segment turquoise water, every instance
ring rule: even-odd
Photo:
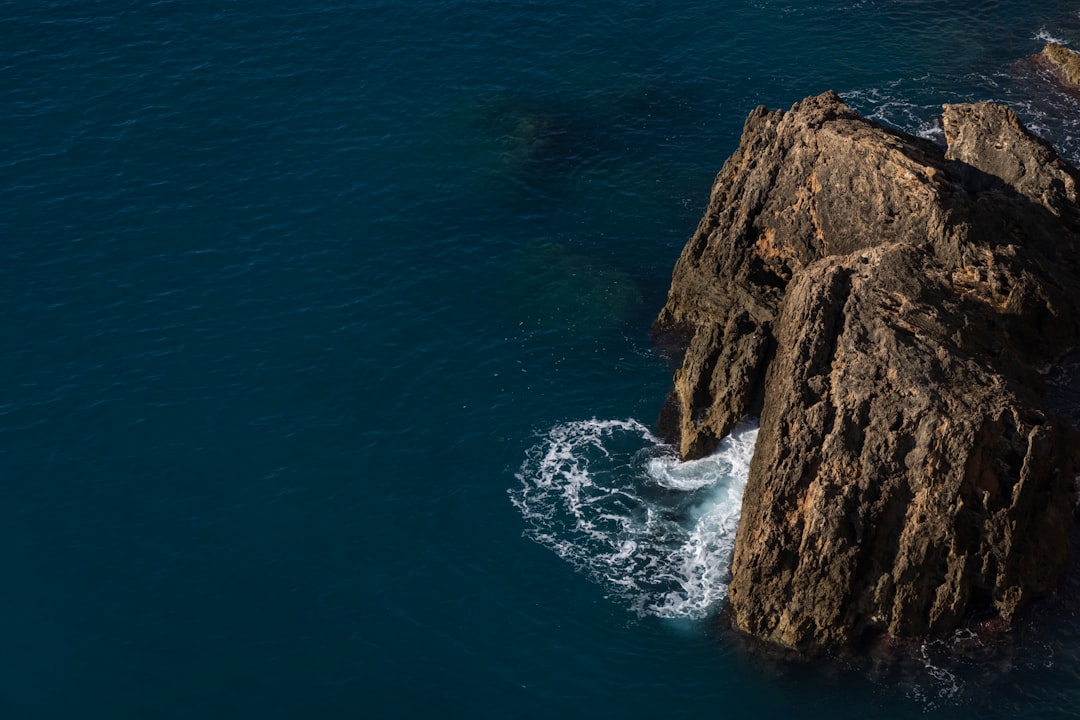
[[[752,426],[703,465],[679,466],[650,433],[671,373],[645,335],[662,303],[675,259],[703,209],[710,185],[755,104],[782,107],[832,87],[862,113],[933,138],[940,102],[1005,100],[1074,162],[1080,161],[1080,104],[1022,61],[1051,36],[1080,47],[1080,6],[1073,2],[983,3],[975,10],[937,1],[531,2],[69,2],[5,3],[7,31],[1,44],[0,215],[0,378],[0,569],[6,582],[0,598],[0,712],[5,718],[684,717],[1070,716],[1080,704],[1080,629],[1071,577],[1061,598],[1008,635],[988,662],[950,656],[960,637],[918,647],[904,667],[788,666],[747,654],[721,629],[726,563]]]

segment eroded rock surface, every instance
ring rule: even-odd
[[[1009,109],[985,104],[946,106],[943,121],[949,150],[862,119],[831,92],[778,112],[759,108],[749,115],[740,144],[715,181],[708,209],[677,263],[667,304],[654,325],[655,334],[679,339],[687,349],[660,423],[687,459],[707,454],[743,415],[760,415],[761,428],[744,501],[733,563],[729,607],[738,628],[793,649],[852,643],[874,634],[913,636],[949,630],[976,613],[1011,616],[1032,597],[1049,590],[1068,559],[1080,441],[1072,427],[1043,408],[1044,368],[1080,341],[1080,212],[1077,207],[1078,173],[1026,130]]]
[[[1047,43],[1042,51],[1036,58],[1042,65],[1050,69],[1061,83],[1075,91],[1080,91],[1080,55],[1058,43]]]

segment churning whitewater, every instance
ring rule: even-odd
[[[742,496],[757,434],[757,424],[745,423],[736,428],[711,457],[681,463],[672,449],[636,420],[592,420],[557,425],[529,450],[518,474],[519,486],[510,490],[511,499],[529,525],[526,534],[607,588],[610,596],[624,600],[639,616],[698,619],[706,617],[725,597]]]

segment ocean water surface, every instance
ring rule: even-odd
[[[832,88],[864,115],[933,138],[941,102],[1005,101],[1073,163],[1080,162],[1080,104],[1026,60],[1050,37],[1080,48],[1080,3],[1057,0],[963,4],[913,0],[533,1],[313,0],[309,2],[47,0],[5,4],[6,33],[0,44],[0,182],[0,378],[0,571],[0,716],[5,718],[686,717],[1075,717],[1080,703],[1080,578],[1068,576],[1060,593],[988,649],[964,635],[915,647],[907,661],[789,665],[748,653],[721,628],[728,559],[755,428],[743,425],[713,458],[681,465],[651,431],[672,373],[647,340],[678,254],[704,208],[712,179],[737,144],[744,116],[759,103],[779,108]]]

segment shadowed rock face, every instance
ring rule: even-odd
[[[831,92],[776,113],[760,108],[749,115],[739,147],[718,175],[707,211],[676,265],[668,301],[653,328],[657,337],[679,338],[687,349],[660,424],[686,459],[706,455],[743,415],[760,414],[761,423],[733,557],[730,606],[735,625],[756,636],[794,649],[850,644],[874,634],[913,636],[950,630],[975,613],[1011,615],[1032,597],[1051,588],[1068,558],[1080,440],[1070,426],[1044,409],[1041,369],[1080,341],[1080,231],[1076,172],[1024,128],[1007,108],[983,104],[947,106],[942,118],[949,150],[861,119]]]

